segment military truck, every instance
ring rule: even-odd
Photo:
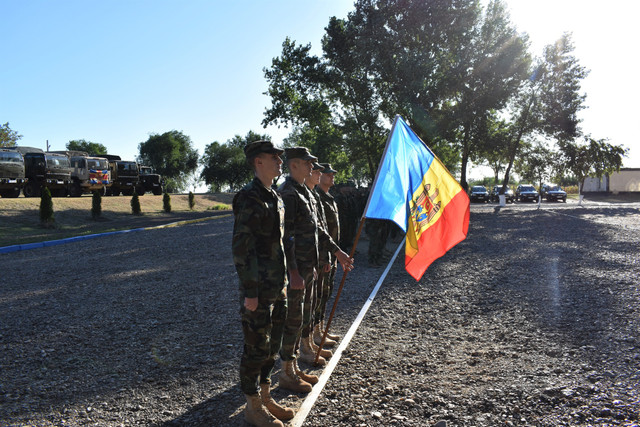
[[[47,187],[53,196],[63,197],[67,195],[69,185],[71,181],[71,171],[69,159],[66,155],[54,153],[46,153],[42,150],[38,148],[30,147],[17,146],[8,148],[22,154],[24,161],[26,181],[23,186],[23,193],[25,197],[36,197],[40,196],[42,187]]]
[[[18,197],[25,181],[25,169],[22,154],[16,151],[0,148],[0,197],[13,198]]]
[[[95,190],[99,191],[102,194],[106,194],[106,189],[111,183],[111,173],[109,169],[109,163],[107,159],[102,157],[91,156],[87,153],[82,151],[53,151],[53,153],[64,154],[69,158],[71,167],[71,183],[68,189],[69,195],[73,197],[78,197],[85,193],[90,193]]]
[[[164,186],[164,181],[159,174],[154,173],[153,169],[149,166],[145,166],[139,165],[139,181],[135,191],[139,194],[137,195],[142,195],[146,192],[151,192],[155,195],[159,195],[162,194]]]
[[[109,167],[111,174],[111,185],[106,188],[106,195],[110,195],[117,196],[121,194],[129,196],[132,195],[139,181],[139,175],[138,164],[133,161],[123,161],[120,156],[116,155],[104,154],[106,155],[101,156],[109,160]]]

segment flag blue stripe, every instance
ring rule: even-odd
[[[421,183],[434,158],[433,154],[401,118],[397,116],[395,125],[387,147],[387,151],[383,158],[367,209],[363,216],[367,218],[388,219],[393,221],[397,224],[406,232],[409,206],[408,202],[417,188]]]

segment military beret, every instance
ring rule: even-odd
[[[247,158],[249,159],[254,157],[261,153],[275,154],[279,155],[283,154],[284,151],[273,146],[272,141],[264,140],[259,140],[247,144],[244,148],[244,152]]]
[[[322,174],[323,173],[337,173],[337,171],[333,169],[332,168],[330,163],[322,163],[320,164],[323,168]]]
[[[292,148],[286,148],[285,153],[287,160],[296,159],[296,158],[306,160],[310,160],[315,162],[319,159],[311,154],[306,147],[294,147]]]

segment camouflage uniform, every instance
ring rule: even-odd
[[[288,312],[284,335],[280,354],[283,361],[289,361],[295,358],[296,343],[305,330],[308,337],[311,317],[311,300],[305,298],[305,293],[312,295],[314,282],[313,271],[318,268],[319,258],[319,241],[330,253],[334,253],[340,249],[327,233],[322,228],[318,227],[318,220],[312,200],[313,196],[305,184],[300,184],[288,176],[284,183],[280,186],[279,190],[285,205],[285,226],[284,243],[288,266],[290,270],[298,270],[305,282],[305,290],[288,289]]]
[[[265,187],[257,177],[235,195],[233,202],[233,210],[235,218],[232,245],[233,257],[240,283],[240,296],[242,302],[246,298],[258,298],[258,308],[252,312],[246,309],[241,301],[241,314],[244,337],[244,350],[241,361],[240,372],[241,389],[248,396],[259,392],[259,384],[269,384],[276,357],[280,349],[287,311],[286,284],[287,286],[286,263],[282,238],[284,231],[284,205],[282,199],[273,189]]]
[[[318,195],[323,208],[327,232],[335,242],[340,241],[340,224],[338,208],[334,197],[330,194],[324,192],[318,185],[315,190]],[[329,262],[332,269],[328,272],[321,272],[322,293],[320,302],[316,311],[316,317],[317,321],[323,321],[327,302],[333,290],[335,274],[337,269],[336,257],[333,253],[329,253]]]

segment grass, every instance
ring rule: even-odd
[[[53,198],[53,205],[55,222],[53,227],[47,228],[40,223],[39,214],[40,198],[27,198],[21,197],[13,199],[0,198],[0,247],[18,244],[30,243],[105,232],[159,225],[179,221],[197,219],[209,216],[219,215],[220,211],[230,210],[233,194],[227,193],[195,194],[195,208],[189,209],[188,194],[171,194],[171,213],[164,213],[162,195],[157,196],[149,194],[139,197],[143,215],[133,215],[131,211],[130,196],[102,197],[102,214],[96,221],[91,216],[92,198],[90,194],[75,198]]]

